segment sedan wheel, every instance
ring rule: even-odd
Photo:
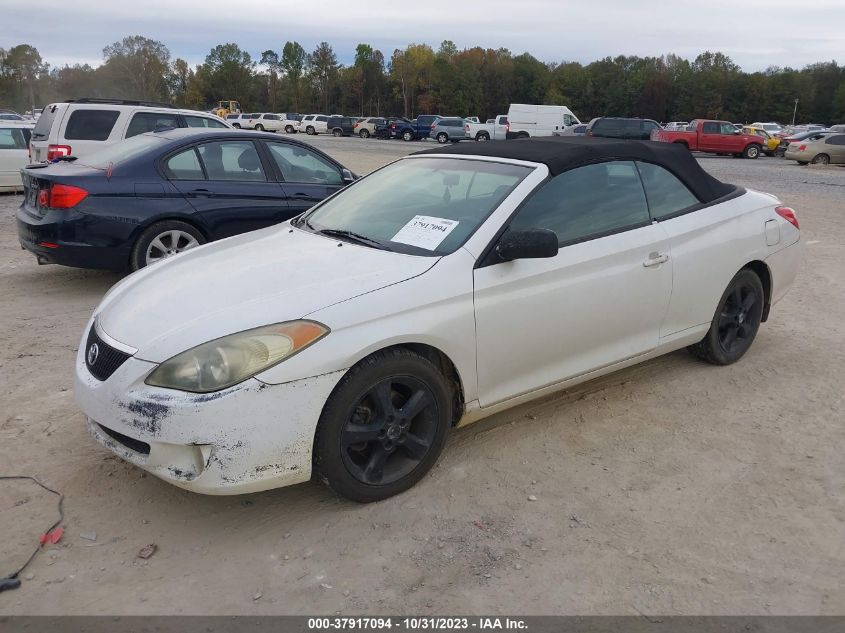
[[[826,154],[819,154],[812,159],[811,164],[817,164],[828,165],[830,162],[830,157]]]
[[[448,383],[438,368],[428,359],[404,349],[394,349],[376,353],[354,366],[340,382],[328,400],[319,421],[314,452],[315,470],[321,479],[340,495],[359,502],[377,501],[399,493],[412,486],[432,467],[443,447],[452,420],[452,400]]]
[[[138,240],[133,250],[131,258],[131,266],[133,270],[137,270],[203,244],[206,240],[192,225],[179,221],[168,221],[155,224],[146,230]]]
[[[721,365],[730,364],[740,359],[750,347],[755,337],[761,322],[765,299],[762,283],[756,273],[749,269],[742,269],[732,280],[725,292],[706,336],[698,343],[687,348],[692,354],[710,363]]]

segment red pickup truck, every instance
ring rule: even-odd
[[[760,136],[744,134],[730,122],[710,120],[693,120],[685,131],[669,131],[661,128],[651,132],[651,140],[656,141],[677,143],[685,145],[689,150],[721,154],[731,154],[748,158],[756,159],[763,150],[762,140]]]

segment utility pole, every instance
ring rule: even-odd
[[[794,108],[792,121],[792,125],[794,128],[795,124],[797,110],[797,107],[799,100],[797,97],[794,101]]]

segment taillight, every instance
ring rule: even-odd
[[[396,125],[395,122],[390,124],[390,129],[396,129]]]
[[[803,144],[799,146],[798,150],[801,151],[805,151],[807,146]]]
[[[505,124],[506,133],[509,132],[510,132],[510,124],[509,122]]]
[[[81,188],[67,185],[58,184],[54,184],[48,189],[40,189],[38,199],[39,205],[55,209],[66,209],[74,207],[84,199],[88,195],[87,191]]]
[[[777,214],[792,224],[795,228],[800,230],[800,228],[795,212],[792,208],[783,206],[778,206],[775,210]]]
[[[358,128],[360,124],[357,122],[353,125],[353,129]]]
[[[49,145],[47,155],[47,161],[51,161],[57,158],[65,156],[69,156],[71,153],[71,146],[65,145]]]
[[[430,127],[431,130],[435,129],[436,125],[436,123],[432,123]]]

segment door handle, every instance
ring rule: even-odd
[[[207,197],[211,195],[212,194],[211,190],[199,188],[201,189],[194,189],[191,193],[196,197]]]
[[[657,266],[668,261],[670,255],[653,252],[649,254],[649,258],[643,262],[643,267],[652,267]]]
[[[306,193],[303,193],[299,192],[301,193],[296,193],[291,195],[290,197],[291,199],[304,200],[308,200],[312,198],[312,196]]]

